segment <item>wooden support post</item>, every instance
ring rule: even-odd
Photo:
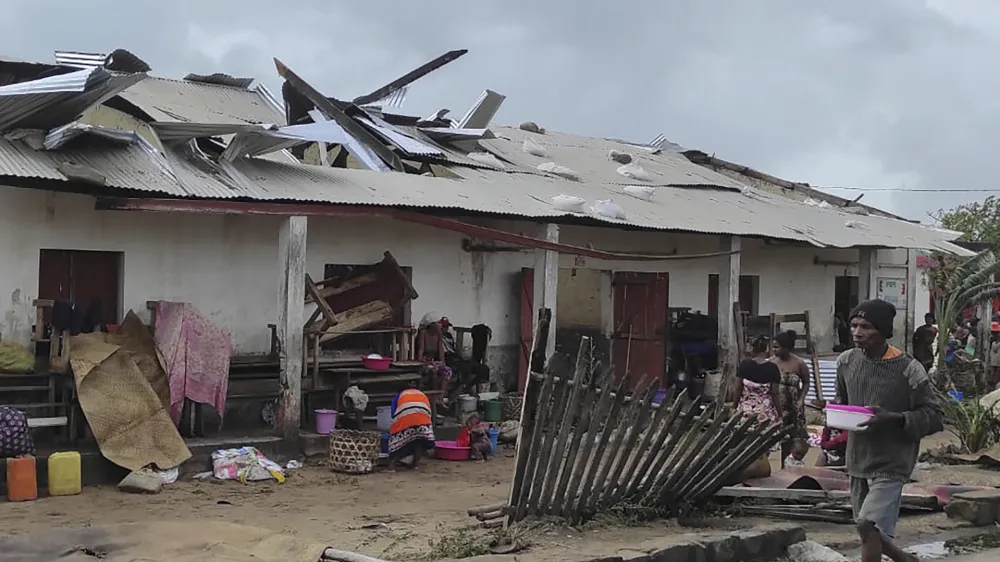
[[[307,218],[303,216],[290,216],[283,220],[279,235],[279,264],[280,278],[278,292],[278,320],[277,324],[279,347],[279,377],[281,385],[281,394],[275,430],[286,439],[298,439],[301,413],[301,389],[303,374],[303,357],[304,351],[303,324],[306,280],[306,248]]]
[[[907,250],[907,275],[904,287],[905,292],[904,297],[906,305],[905,318],[906,322],[905,327],[906,332],[903,340],[905,344],[905,351],[909,354],[913,354],[913,348],[912,335],[915,331],[918,325],[923,324],[923,318],[916,318],[916,295],[918,287],[918,272],[916,263],[917,259],[917,250]]]
[[[545,357],[549,359],[555,352],[555,335],[557,311],[557,295],[559,268],[559,253],[552,250],[537,249],[535,253],[535,272],[534,282],[535,308],[548,308],[551,312],[551,320],[548,330],[548,337],[545,349]],[[542,235],[546,242],[558,243],[559,237],[559,226],[555,224],[547,224],[543,226]],[[537,317],[534,325],[537,327]]]
[[[720,240],[722,252],[730,252],[723,260],[724,265],[719,274],[718,342],[720,365],[724,379],[735,375],[740,359],[739,352],[740,346],[736,340],[736,323],[741,320],[735,315],[739,307],[735,306],[739,301],[739,283],[741,272],[741,255],[742,239],[737,236],[722,236]]]
[[[859,251],[859,300],[863,301],[877,298],[878,290],[878,271],[877,250],[872,248],[861,248]]]
[[[980,303],[977,315],[980,320],[978,324],[978,329],[976,335],[976,357],[982,360],[984,365],[988,367],[991,366],[989,362],[989,353],[992,322],[992,300]]]

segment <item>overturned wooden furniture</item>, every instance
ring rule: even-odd
[[[803,332],[796,331],[796,339],[793,352],[805,354],[809,359],[816,396],[820,400],[824,399],[817,352],[812,336],[809,311],[795,314],[770,314],[770,330],[772,339],[783,330],[782,324],[800,324],[804,326]]]
[[[316,304],[316,309],[304,326],[305,333],[316,338],[318,345],[389,322],[406,303],[418,296],[407,276],[388,250],[381,262],[352,272],[346,276],[329,278],[316,283],[307,273],[306,278],[306,304]],[[394,338],[393,348],[404,358],[412,353],[412,332],[396,328],[384,330]]]

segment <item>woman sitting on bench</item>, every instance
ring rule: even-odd
[[[446,349],[445,340],[442,334],[442,323],[448,323],[447,317],[436,318],[430,313],[423,317],[417,339],[417,351],[421,359],[426,365],[425,370],[430,374],[432,382],[432,389],[445,392],[438,399],[439,406],[447,407],[446,393],[454,372],[446,363]]]

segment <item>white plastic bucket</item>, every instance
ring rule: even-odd
[[[478,398],[470,395],[462,395],[458,397],[458,404],[459,414],[469,414],[477,411],[478,403]]]
[[[379,431],[386,432],[390,432],[392,418],[391,413],[391,406],[380,406],[376,408],[377,416],[377,426]]]
[[[826,425],[833,428],[849,431],[862,432],[868,428],[858,426],[860,424],[871,419],[875,415],[872,411],[862,407],[832,404],[828,404],[824,410],[826,415]]]

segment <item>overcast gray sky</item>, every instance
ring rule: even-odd
[[[154,74],[171,77],[218,72],[257,77],[275,88],[279,85],[271,59],[276,56],[327,94],[347,98],[366,93],[447,50],[467,47],[471,53],[415,84],[402,110],[423,115],[446,106],[460,116],[486,87],[509,96],[496,121],[512,125],[529,119],[556,131],[648,141],[661,132],[671,140],[784,178],[820,186],[846,185],[870,188],[993,188],[998,159],[994,132],[1000,129],[1000,73],[995,68],[1000,42],[1000,3],[995,0],[840,0],[832,3],[791,0],[624,0],[606,3],[564,0],[369,2],[222,0],[173,0],[169,2],[6,0],[0,21],[1,53],[25,59],[50,60],[55,49],[103,52],[125,47],[150,63]],[[927,211],[960,203],[984,194],[869,192],[863,201],[916,219],[926,219]]]

